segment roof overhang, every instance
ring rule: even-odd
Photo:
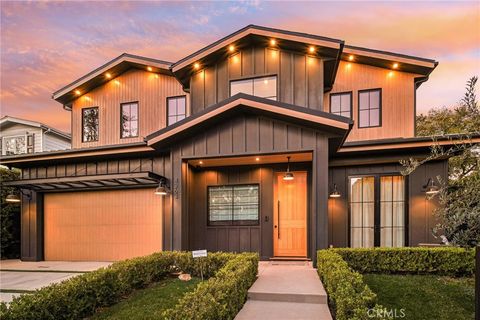
[[[249,25],[207,46],[180,60],[172,65],[171,69],[184,88],[189,88],[189,77],[197,71],[193,67],[195,63],[199,63],[203,67],[213,64],[221,58],[225,58],[230,54],[228,50],[229,46],[233,44],[237,50],[253,45],[269,46],[270,39],[275,39],[277,44],[271,48],[278,48],[286,50],[300,52],[307,55],[309,46],[315,46],[315,53],[310,55],[324,59],[325,69],[324,77],[325,87],[331,87],[333,83],[344,41],[320,36],[265,27],[253,25]]]
[[[30,189],[35,191],[46,192],[79,191],[86,191],[106,189],[125,188],[148,187],[155,187],[163,177],[152,172],[136,172],[134,173],[126,173],[99,175],[72,177],[46,178],[8,181],[1,183],[6,186],[17,187],[23,189]]]
[[[52,162],[59,163],[67,163],[81,160],[86,161],[90,161],[93,159],[112,159],[134,157],[141,153],[142,154],[154,153],[154,149],[147,146],[145,142],[141,142],[137,143],[125,144],[78,149],[71,149],[59,151],[52,151],[29,154],[24,154],[12,156],[0,156],[0,163],[5,166],[20,168],[27,167],[33,165],[44,165]]]
[[[310,127],[314,129],[328,131],[339,145],[348,134],[353,124],[349,118],[343,117],[320,111],[253,96],[240,93],[210,107],[199,113],[184,119],[172,125],[158,131],[146,137],[145,140],[149,146],[162,150],[175,142],[179,141],[205,129],[210,127],[215,123],[232,118],[235,114],[242,113],[251,113],[266,116],[296,124]]]
[[[53,99],[65,105],[67,105],[78,96],[75,92],[77,90],[82,94],[86,93],[114,78],[126,71],[132,68],[142,69],[148,71],[149,66],[152,72],[172,75],[170,68],[172,63],[160,60],[124,53],[123,54],[92,71],[62,88],[52,94]],[[105,76],[109,73],[110,77]]]
[[[27,120],[9,116],[5,116],[0,119],[0,129],[2,129],[10,124],[19,124],[36,128],[40,128],[46,131],[46,133],[54,134],[59,136],[60,137],[70,141],[72,139],[71,138],[70,134],[63,132],[59,130],[36,121]]]
[[[354,46],[349,45],[345,45],[342,54],[341,59],[348,62],[352,62],[370,65],[378,67],[427,76],[435,69],[438,64],[435,60],[401,54],[378,50]],[[394,63],[398,64],[398,68],[393,68]],[[351,55],[354,60],[349,60]]]

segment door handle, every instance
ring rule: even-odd
[[[280,200],[278,200],[277,205],[277,223],[278,227],[277,234],[277,238],[280,239]]]

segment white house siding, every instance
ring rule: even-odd
[[[70,149],[71,147],[70,141],[69,141],[54,134],[50,133],[45,133],[44,136],[44,142],[43,140],[44,147],[44,151],[50,151],[61,150]]]
[[[7,127],[1,129],[0,135],[2,138],[2,142],[3,144],[3,137],[15,136],[19,136],[29,134],[34,134],[34,152],[41,152],[43,147],[42,142],[42,129],[21,124],[13,124]],[[4,149],[2,144],[2,155],[5,155]]]

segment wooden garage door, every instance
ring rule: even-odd
[[[45,251],[45,260],[90,261],[112,261],[150,254],[150,253],[162,250],[162,197],[154,194],[154,189],[141,189],[62,193],[46,193],[44,199]]]

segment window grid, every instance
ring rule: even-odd
[[[404,216],[402,218],[402,226],[397,226],[395,222],[396,220],[394,216],[394,203],[401,204],[403,209],[403,216],[405,213],[405,196],[402,192],[403,199],[399,200],[395,200],[394,187],[394,177],[401,177],[399,176],[384,176],[380,178],[382,187],[386,179],[391,180],[387,183],[391,184],[390,189],[390,200],[385,200],[383,197],[383,191],[380,201],[380,208],[382,209],[386,207],[381,205],[389,203],[391,204],[389,212],[390,213],[391,225],[389,226],[385,226],[384,221],[381,221],[380,229],[390,229],[391,243],[389,244],[385,244],[386,239],[380,239],[383,244],[382,246],[396,247],[399,245],[394,242],[396,238],[394,232],[396,230],[404,231],[403,232],[404,235],[405,230]],[[404,246],[405,242],[404,236],[403,235],[401,242],[400,246]],[[402,188],[404,188],[404,179],[402,176]]]
[[[358,127],[361,128],[377,127],[381,126],[381,116],[382,98],[382,94],[381,89],[370,89],[368,90],[360,90],[358,93]],[[378,100],[376,106],[372,107],[375,102],[372,98],[373,94],[374,95],[378,96]],[[366,105],[361,104],[364,97],[367,99]]]
[[[350,118],[352,118],[352,92],[350,91],[351,92],[338,93],[334,93],[330,94],[330,113]],[[337,106],[336,104],[338,101],[339,105]]]
[[[121,138],[129,138],[138,136],[138,102],[133,102],[131,103],[127,103],[121,104]]]
[[[365,239],[364,238],[365,230],[368,230],[374,228],[371,226],[366,226],[364,225],[365,221],[364,213],[365,205],[371,204],[374,205],[375,203],[375,183],[374,186],[373,192],[374,196],[371,201],[364,200],[364,180],[367,178],[374,178],[369,176],[370,177],[351,177],[350,180],[355,179],[360,179],[361,183],[361,197],[360,201],[352,201],[350,196],[349,202],[350,202],[351,221],[353,220],[352,217],[353,212],[352,208],[352,204],[360,204],[361,212],[361,226],[350,226],[351,228],[351,239],[352,237],[353,229],[359,229],[362,231],[361,234],[361,247],[366,247]],[[350,188],[352,188],[351,182],[350,183]]]
[[[173,124],[185,118],[186,116],[186,96],[178,96],[176,97],[168,97],[167,100],[167,124],[168,126]]]

